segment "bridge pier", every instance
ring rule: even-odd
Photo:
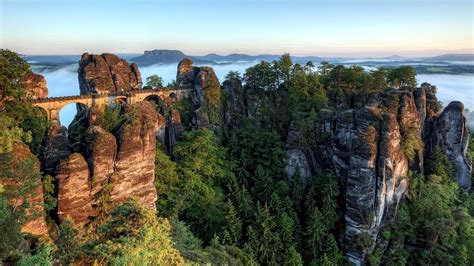
[[[59,110],[57,109],[49,109],[48,111],[47,109],[47,114],[49,122],[50,121],[55,122],[59,124],[60,123],[59,116]]]

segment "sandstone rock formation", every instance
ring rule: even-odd
[[[46,79],[41,75],[30,72],[25,75],[21,81],[22,85],[25,89],[28,97],[29,96],[33,98],[33,99],[44,98],[48,97],[48,89]]]
[[[54,174],[56,166],[61,159],[67,158],[70,153],[71,147],[71,143],[68,137],[68,132],[66,128],[58,124],[54,124],[49,128],[41,149],[41,154],[40,156],[42,164],[42,170],[47,174]]]
[[[102,93],[117,92],[133,90],[137,90],[141,88],[142,84],[142,80],[140,72],[136,64],[129,65],[126,61],[113,54],[107,54],[97,55],[84,53],[81,58],[78,69],[80,90],[81,95],[95,93],[101,94]]]
[[[57,213],[61,222],[69,218],[78,226],[82,226],[89,222],[89,217],[94,216],[94,211],[92,207],[92,198],[90,189],[89,172],[88,164],[82,155],[78,153],[73,153],[66,159],[61,161],[57,168],[56,178],[58,186],[58,190],[57,203],[58,209]]]
[[[205,104],[208,107],[214,105],[219,105],[217,108],[221,108],[219,103],[209,102],[213,100],[220,99],[220,94],[221,92],[220,85],[212,68],[203,66],[199,67],[193,66],[193,60],[186,58],[181,60],[178,66],[176,81],[180,89],[193,90],[193,93],[191,99],[194,106],[193,123],[193,128],[209,128],[214,121],[212,117],[208,114],[209,109],[204,106]]]
[[[149,102],[145,101],[138,104],[135,112],[132,117],[121,126],[116,133],[118,145],[117,154],[115,164],[116,169],[110,180],[112,186],[111,199],[116,203],[122,202],[131,197],[137,197],[144,205],[152,209],[156,209],[155,203],[157,198],[157,193],[153,182],[154,178],[154,160],[156,145],[155,133],[159,126],[165,126],[164,121]],[[157,124],[160,119],[163,125]]]
[[[453,164],[455,171],[455,177],[459,185],[463,188],[467,190],[471,188],[471,178],[472,164],[468,159],[466,155],[468,146],[469,138],[466,119],[463,113],[464,111],[464,105],[460,102],[455,101],[449,104],[438,117],[433,118],[427,134],[429,140],[430,148],[438,147],[446,154]]]
[[[97,213],[98,200],[106,184],[110,187],[109,196],[113,206],[117,205],[132,197],[137,198],[145,206],[151,209],[156,209],[157,192],[154,183],[154,165],[156,145],[156,133],[166,127],[166,120],[156,111],[151,103],[145,101],[137,104],[129,111],[127,120],[112,134],[97,126],[88,127],[80,141],[84,148],[79,152],[73,153],[58,165],[55,178],[58,182],[58,215],[61,221],[69,217],[79,226],[87,224]]]
[[[86,156],[89,166],[91,181],[91,194],[93,197],[102,189],[104,185],[108,184],[110,176],[114,173],[115,159],[117,151],[117,145],[115,136],[98,126],[95,126],[88,128],[85,134],[84,140],[86,148]]]

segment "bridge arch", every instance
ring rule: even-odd
[[[68,126],[79,113],[89,109],[91,108],[87,105],[83,103],[79,102],[69,102],[68,104],[64,105],[58,109],[57,119],[56,121],[64,126],[68,127]]]
[[[151,102],[155,104],[157,109],[161,115],[165,115],[166,109],[167,109],[165,101],[159,96],[156,94],[152,94],[150,95],[145,97],[144,100]]]

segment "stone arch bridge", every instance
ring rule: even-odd
[[[84,105],[90,108],[95,106],[99,106],[119,104],[132,104],[157,97],[165,102],[174,99],[180,99],[186,97],[190,97],[193,90],[187,89],[163,88],[158,89],[153,89],[135,90],[123,92],[113,92],[106,94],[93,94],[73,96],[51,97],[33,100],[33,105],[41,108],[45,110],[47,115],[48,120],[52,121],[59,122],[59,116],[60,110],[68,104],[75,103]]]

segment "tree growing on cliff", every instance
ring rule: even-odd
[[[395,87],[408,86],[415,87],[417,83],[416,78],[416,71],[413,67],[409,66],[401,66],[399,67],[391,70],[388,76],[388,80],[391,85]]]
[[[146,85],[155,88],[162,88],[163,86],[163,81],[162,77],[159,76],[155,74],[155,75],[150,76],[146,78]]]

